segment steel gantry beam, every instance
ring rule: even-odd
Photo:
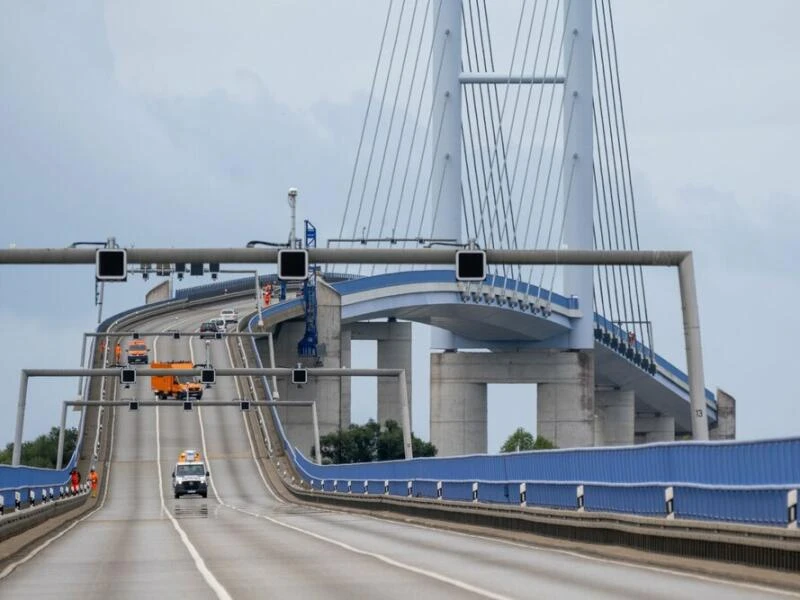
[[[66,425],[66,414],[69,407],[109,406],[113,407],[130,406],[133,401],[140,407],[178,407],[185,408],[185,401],[171,400],[148,401],[130,400],[88,400],[84,401],[63,401],[57,453],[57,464],[56,469],[61,470],[63,462],[63,455]],[[299,407],[310,406],[312,410],[312,418],[316,451],[316,462],[320,465],[320,437],[316,401],[266,401],[246,400],[250,406],[286,406]],[[241,409],[241,398],[228,401],[199,401],[199,407],[208,406],[221,406],[235,407]]]
[[[678,267],[689,386],[693,440],[708,440],[708,424],[705,407],[704,378],[699,317],[692,253],[687,251],[619,250],[512,250],[486,249],[486,259],[488,264],[527,265],[626,265]],[[400,249],[396,248],[312,248],[307,250],[310,261],[320,264],[394,264],[455,265],[457,248]],[[186,262],[248,263],[252,264],[277,263],[278,249],[259,248],[163,248],[159,249],[133,248],[127,249],[128,261],[141,263]],[[96,250],[77,248],[56,248],[30,249],[0,249],[0,264],[95,264]]]
[[[21,458],[22,437],[27,399],[28,379],[32,377],[121,377],[122,368],[80,368],[76,369],[23,369],[21,373],[14,443],[12,455],[12,466],[19,466]],[[405,459],[413,458],[410,415],[405,369],[358,369],[314,367],[305,369],[310,377],[397,377],[401,404]],[[215,368],[215,376],[231,376],[290,377],[296,369],[288,368]],[[158,369],[157,368],[133,368],[138,376],[146,377],[172,375],[179,376],[200,376],[202,372],[201,368],[181,369]],[[285,405],[300,406],[310,401],[285,401]],[[82,401],[65,401],[65,406],[83,406]],[[108,402],[88,402],[92,406],[102,406]],[[201,401],[201,405],[215,405],[210,402]],[[67,416],[62,412],[62,424]]]

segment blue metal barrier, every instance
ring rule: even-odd
[[[584,486],[584,508],[588,511],[615,512],[651,516],[665,516],[665,494],[663,486],[647,485],[621,485],[615,486],[599,484],[589,484]]]
[[[676,517],[703,520],[730,521],[766,525],[787,525],[787,494],[790,488],[758,489],[712,488],[675,485],[674,490],[675,498],[674,502]]]

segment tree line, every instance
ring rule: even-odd
[[[41,435],[31,441],[23,442],[21,452],[21,464],[28,466],[46,468],[56,468],[59,431],[59,427],[52,427],[49,433]],[[72,454],[76,446],[78,434],[78,429],[73,427],[65,430],[63,455],[66,462]],[[0,451],[0,464],[12,464],[13,443],[8,443],[4,449]]]
[[[365,425],[351,424],[348,428],[326,434],[320,438],[322,464],[342,464],[404,459],[403,428],[395,421],[388,419],[383,427],[371,418]],[[556,448],[554,444],[542,436],[535,436],[521,427],[508,437],[501,449],[502,453]],[[437,452],[436,446],[417,437],[412,434],[412,450],[414,458],[436,456]],[[315,448],[311,447],[311,456],[315,455]]]
[[[364,425],[351,424],[348,428],[321,436],[321,456],[323,464],[339,464],[404,459],[403,428],[395,421],[389,419],[382,428],[376,421],[371,419]],[[34,467],[55,468],[56,464],[59,432],[59,427],[52,427],[48,434],[43,434],[32,441],[24,442],[22,446],[21,464]],[[535,436],[521,427],[508,437],[501,448],[502,453],[556,448],[552,442],[541,436]],[[429,442],[424,441],[412,434],[412,449],[414,457],[428,457],[437,455],[437,448]],[[76,446],[78,431],[76,427],[65,430],[64,454],[65,460],[70,457]],[[12,464],[13,443],[9,443],[0,453],[0,464]],[[315,450],[312,446],[311,455],[315,455]]]

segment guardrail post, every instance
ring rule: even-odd
[[[0,516],[4,515],[5,498],[3,494],[0,494]]]
[[[334,480],[333,485],[333,492],[338,492],[338,480]]]
[[[798,499],[798,489],[794,489],[787,492],[787,517],[788,522],[787,527],[791,529],[797,529],[798,525],[798,515],[797,511]]]
[[[674,490],[672,486],[668,486],[670,487],[665,488],[665,508],[666,518],[671,520],[675,518],[674,509]]]
[[[48,491],[49,491],[49,500],[52,501],[54,500],[54,488],[50,487]]]
[[[48,498],[47,497],[47,489],[45,488],[44,487],[41,491],[41,497],[42,503],[47,503]]]
[[[352,481],[348,480],[347,485],[347,490],[348,494],[351,494],[352,492]]]
[[[14,492],[15,505],[15,509],[18,510],[21,508],[21,494],[18,490]]]
[[[525,482],[521,482],[519,488],[519,501],[521,507],[527,507],[527,487]]]
[[[390,481],[386,480],[384,482],[384,495],[388,495],[389,493],[389,482]]]
[[[437,500],[441,500],[443,499],[443,495],[442,482],[438,480],[437,485],[436,496]]]
[[[29,503],[29,508],[33,507],[35,506],[36,496],[35,492],[33,489],[29,489],[29,495],[28,493]]]
[[[473,482],[472,487],[472,502],[477,504],[478,500],[478,488],[479,484],[477,482]]]
[[[408,497],[412,497],[413,495],[413,485],[412,481],[408,481],[407,484],[407,495]]]
[[[577,486],[576,494],[577,498],[577,512],[584,512],[585,508],[584,495],[584,487],[582,484]]]
[[[369,493],[368,488],[368,482],[366,479],[364,482],[364,494],[368,494]]]

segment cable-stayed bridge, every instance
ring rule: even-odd
[[[350,392],[346,378],[317,376],[302,387],[253,375],[221,379],[203,393],[207,404],[126,411],[103,403],[152,395],[146,377],[127,388],[114,378],[97,379],[85,387],[84,398],[98,405],[82,412],[80,446],[63,471],[1,470],[3,503],[13,513],[1,525],[28,530],[41,519],[65,533],[56,539],[31,533],[24,552],[0,556],[0,590],[11,595],[55,595],[67,583],[76,595],[194,594],[220,598],[272,595],[404,597],[411,593],[505,598],[544,595],[646,596],[706,593],[762,597],[776,584],[760,573],[761,588],[602,561],[577,570],[587,557],[545,553],[527,546],[324,509],[324,503],[491,526],[552,535],[554,530],[583,542],[607,541],[694,557],[713,556],[784,570],[798,569],[796,525],[798,440],[749,443],[628,446],[635,441],[671,440],[694,429],[688,378],[655,351],[642,269],[639,265],[496,266],[484,282],[459,283],[451,270],[341,264],[315,270],[316,286],[243,318],[237,335],[207,342],[186,334],[228,307],[249,311],[252,282],[213,284],[111,318],[100,327],[112,342],[123,331],[143,331],[153,361],[183,359],[225,367],[347,367],[352,339],[377,339],[380,366],[410,371],[410,320],[437,328],[432,357],[432,433],[444,459],[326,467],[308,459],[310,420],[305,403],[313,401],[323,432],[349,425]],[[522,7],[510,67],[496,64],[484,2],[429,1],[391,3],[339,235],[331,246],[436,247],[639,250],[639,244],[609,1],[526,2]],[[509,457],[453,456],[486,449],[486,384],[499,380],[538,383],[539,427],[561,447],[624,444],[620,450],[569,450]],[[172,499],[169,479],[178,453],[188,447],[198,447],[211,468],[209,498]],[[102,491],[97,501],[60,489],[70,467],[101,466]],[[401,389],[380,383],[378,417],[400,419]],[[301,407],[240,412],[240,398],[302,400]],[[719,399],[708,391],[702,421],[720,431]],[[111,345],[96,343],[89,352],[88,366],[108,365]],[[761,525],[754,542],[750,530],[726,521]]]

